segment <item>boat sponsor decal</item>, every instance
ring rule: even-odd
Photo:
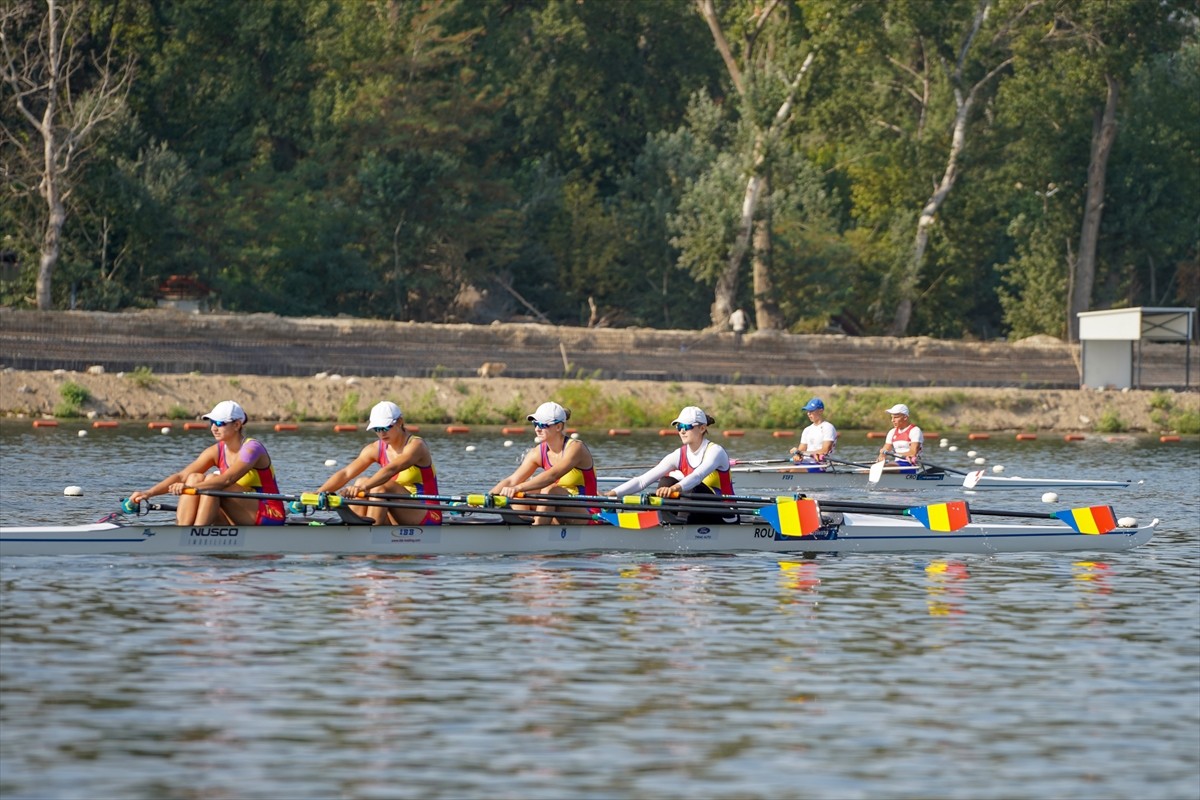
[[[402,545],[440,542],[440,532],[434,529],[428,529],[417,526],[394,526],[371,531],[371,538],[372,544],[402,544]]]
[[[572,541],[577,542],[581,540],[581,529],[577,528],[570,528],[562,527],[556,532],[551,533],[549,537],[551,541]]]
[[[716,534],[713,530],[706,526],[703,526],[696,529],[692,537],[694,540],[713,540],[717,538]]]
[[[184,529],[180,535],[180,546],[207,549],[220,549],[239,548],[245,541],[238,527],[220,527],[200,526]]]
[[[918,473],[918,474],[905,476],[907,480],[928,481],[932,481],[939,482],[944,481],[945,477],[944,473],[939,474]]]

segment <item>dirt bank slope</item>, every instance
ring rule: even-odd
[[[699,404],[716,417],[720,427],[801,429],[806,423],[801,407],[812,395],[821,396],[829,407],[831,419],[842,429],[883,429],[888,424],[884,409],[898,400],[910,404],[915,420],[930,430],[1063,432],[1120,431],[1159,433],[1193,432],[1200,415],[1200,395],[1194,392],[1065,390],[882,388],[813,386],[756,386],[638,381],[579,381],[492,378],[370,378],[324,374],[307,378],[213,375],[100,374],[6,370],[0,373],[0,414],[24,418],[66,414],[63,386],[74,384],[85,389],[88,399],[78,406],[78,414],[101,418],[138,420],[197,419],[222,398],[241,402],[253,419],[261,421],[323,421],[362,422],[371,405],[383,398],[398,402],[414,423],[502,424],[519,420],[545,399],[556,399],[573,410],[572,422],[582,428],[661,428],[683,404]]]

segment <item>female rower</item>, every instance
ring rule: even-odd
[[[701,496],[688,498],[703,501],[733,495],[729,456],[723,447],[710,441],[706,435],[708,427],[716,421],[698,407],[684,407],[672,424],[677,430],[682,444],[681,448],[668,454],[655,467],[608,492],[608,496],[621,496],[631,493],[639,493],[657,481],[656,496],[667,498],[686,492]],[[686,514],[678,521],[699,524],[709,524],[725,521],[736,521],[736,513],[693,513]]]
[[[365,492],[369,495],[389,494],[436,495],[438,491],[436,472],[429,449],[424,440],[407,431],[401,410],[395,403],[384,401],[375,405],[370,412],[368,430],[375,433],[377,440],[364,446],[356,458],[345,467],[334,472],[317,491],[322,492],[340,491],[343,497],[356,498]],[[376,524],[413,525],[441,525],[443,512],[414,505],[410,507],[365,506],[362,514],[374,520]],[[369,468],[374,463],[381,467],[369,477],[360,477],[351,484],[351,480]],[[435,504],[435,500],[427,500],[426,504]]]
[[[566,497],[578,495],[595,496],[598,488],[592,456],[586,444],[565,434],[565,425],[571,413],[556,402],[544,402],[527,418],[535,427],[535,446],[527,451],[516,470],[493,487],[490,493],[511,498],[523,494],[546,494]],[[549,500],[538,504],[511,504],[514,511],[539,511],[532,519],[533,524],[563,524],[556,518],[548,516],[562,508]],[[588,510],[580,508],[577,512],[584,513]]]
[[[226,400],[219,403],[204,418],[210,422],[210,430],[216,442],[204,450],[191,464],[144,491],[133,491],[128,498],[135,505],[152,496],[168,493],[179,496],[176,518],[179,525],[196,526],[219,524],[245,525],[282,525],[286,518],[281,499],[254,499],[253,494],[277,495],[279,490],[271,459],[261,442],[245,436],[246,413],[238,403]],[[247,498],[184,494],[185,489],[247,493]],[[213,468],[217,473],[207,474]]]

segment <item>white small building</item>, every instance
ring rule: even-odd
[[[1157,342],[1186,342],[1183,372],[1186,386],[1191,386],[1191,342],[1195,335],[1195,308],[1167,308],[1133,307],[1078,313],[1079,335],[1082,351],[1082,387],[1099,388],[1140,388],[1142,343],[1146,341]]]

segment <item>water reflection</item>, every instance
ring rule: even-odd
[[[965,614],[964,602],[967,595],[967,582],[970,577],[970,573],[965,563],[956,560],[936,559],[931,561],[925,566],[927,603],[929,616],[945,616]]]

